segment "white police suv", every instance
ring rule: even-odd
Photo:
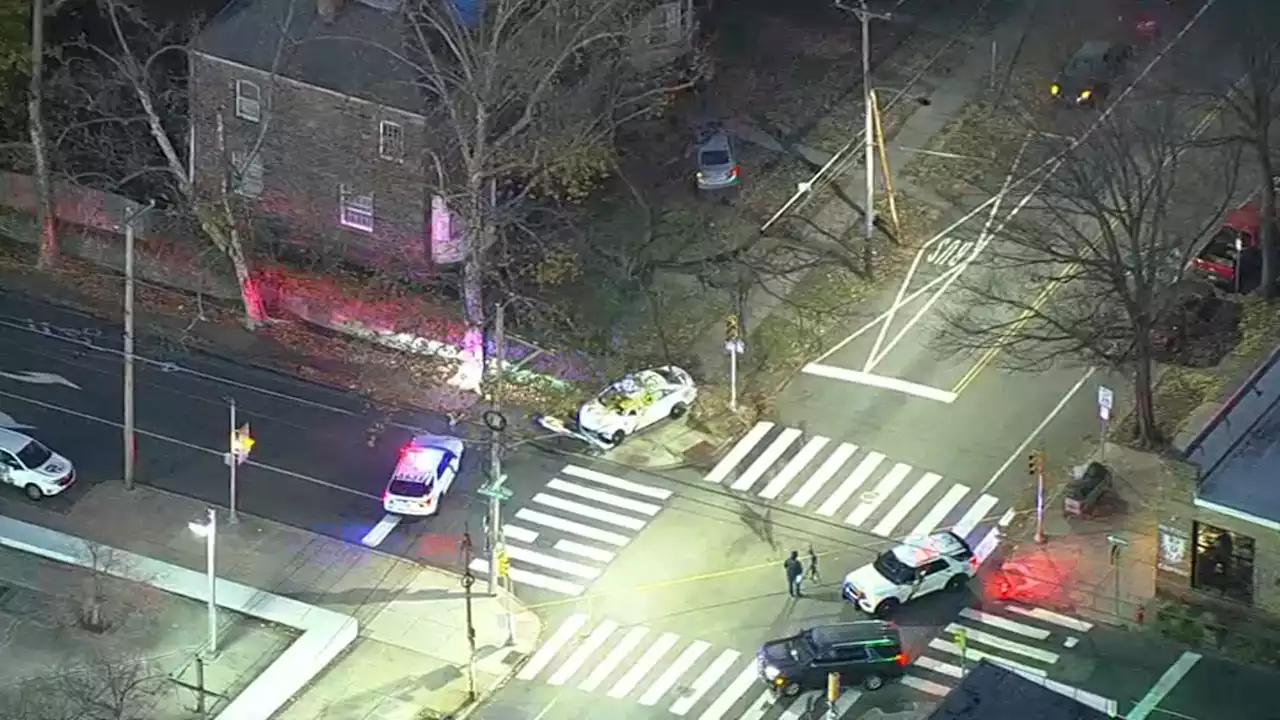
[[[888,616],[903,603],[940,590],[960,591],[978,571],[979,563],[967,541],[951,531],[940,531],[924,537],[905,539],[903,543],[880,555],[872,562],[849,573],[842,583],[842,597],[866,612],[882,618]]]

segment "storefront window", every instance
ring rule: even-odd
[[[1203,523],[1196,522],[1193,527],[1195,549],[1192,572],[1192,584],[1196,589],[1217,594],[1225,598],[1248,604],[1253,604],[1254,539]]]

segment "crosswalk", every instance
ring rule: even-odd
[[[541,683],[661,709],[674,716],[710,720],[796,720],[809,716],[810,707],[827,708],[818,691],[807,692],[793,699],[776,698],[760,679],[754,649],[716,648],[710,642],[644,626],[625,627],[607,618],[592,625],[587,614],[574,614],[565,619],[519,670],[516,680]],[[967,668],[985,659],[1106,713],[1115,709],[1115,701],[1050,679],[1052,669],[1093,627],[1091,623],[1042,608],[1011,605],[990,609],[965,608],[919,651],[901,684],[920,692],[924,701],[935,701],[959,684]],[[845,717],[863,694],[847,688],[837,707],[836,717]]]
[[[884,537],[922,536],[946,527],[977,544],[994,548],[996,513],[1004,509],[1000,499],[960,483],[948,483],[937,473],[920,471],[908,464],[890,460],[885,454],[848,442],[836,442],[819,434],[806,437],[802,430],[779,426],[771,422],[759,422],[707,473],[705,480],[770,501],[779,501]]]
[[[518,507],[503,526],[506,548],[510,561],[509,577],[517,587],[533,587],[567,596],[581,596],[589,582],[599,577],[614,558],[661,510],[673,493],[668,489],[636,482],[577,465],[566,465],[522,507]],[[489,571],[489,559],[477,557],[470,564],[471,571],[483,574]]]

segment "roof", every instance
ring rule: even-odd
[[[1274,481],[1280,466],[1280,347],[1277,347],[1184,449],[1184,458],[1199,468],[1198,486],[1195,501],[1197,505],[1274,529],[1280,529],[1280,485]]]
[[[1030,717],[1039,720],[1105,720],[1108,715],[1018,674],[983,660],[971,669],[960,684],[951,691],[926,720],[1025,720]]]
[[[33,440],[28,436],[19,432],[6,428],[0,428],[0,449],[6,450],[15,454]]]
[[[318,16],[316,0],[232,0],[198,35],[192,45],[197,52],[269,72],[274,66],[279,74],[293,80],[414,113],[420,113],[423,101],[410,66],[395,54],[403,52],[405,33],[399,13],[373,7],[386,2],[345,0],[332,23],[326,23]],[[283,38],[283,46],[278,63],[276,59]]]
[[[893,553],[904,563],[911,567],[919,567],[936,558],[941,554],[954,555],[969,549],[967,544],[958,536],[950,531],[940,531],[924,537],[906,538],[904,542],[893,548]]]

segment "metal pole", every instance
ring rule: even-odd
[[[859,17],[861,21],[862,65],[862,79],[864,94],[864,156],[866,191],[864,231],[865,235],[864,258],[865,271],[870,275],[873,271],[872,246],[874,230],[875,160],[873,117],[870,78],[870,27],[871,17],[866,0],[861,0]]]
[[[1035,542],[1039,544],[1044,544],[1046,540],[1044,524],[1045,518],[1044,475],[1042,464],[1037,473],[1036,512],[1036,525]]]
[[[737,411],[737,356],[736,347],[731,347],[729,352],[730,390],[730,407],[731,411]]]
[[[218,629],[216,587],[216,541],[217,529],[216,512],[215,508],[208,508],[207,558],[208,608],[208,622],[209,640],[208,655],[213,658],[218,652]]]
[[[230,432],[228,439],[229,489],[230,493],[229,512],[229,521],[233,524],[238,523],[237,502],[237,472],[238,460],[234,441],[237,431],[237,423],[236,402],[234,397],[228,396],[229,408]]]
[[[126,223],[124,322],[124,403],[123,412],[124,472],[124,484],[127,491],[134,488],[135,459],[135,417],[134,394],[135,377],[134,372],[134,306],[135,284],[134,250],[135,236],[132,217]]]
[[[462,578],[465,600],[465,612],[466,628],[469,650],[467,681],[468,681],[468,700],[473,703],[476,698],[475,664],[476,660],[476,643],[475,630],[473,622],[472,593],[475,577],[469,568],[473,555],[473,547],[470,532],[465,532],[462,540],[465,570]]]
[[[828,677],[827,697],[828,705],[827,720],[838,720],[836,704],[840,695],[840,686],[839,673],[835,672],[829,672]]]
[[[499,497],[496,492],[489,496],[488,544],[490,553],[487,580],[488,595],[495,595],[498,587],[498,557],[504,549],[504,534],[501,530],[501,514]],[[494,319],[494,337],[495,373],[491,407],[496,417],[501,417],[503,404],[503,383],[505,367],[505,343],[504,306],[500,302],[496,307]],[[490,456],[490,487],[495,490],[503,484],[502,465],[502,449],[503,433],[499,430],[491,427]]]
[[[1101,421],[1100,444],[1098,455],[1101,462],[1105,457],[1105,452],[1109,431],[1109,419],[1104,417]]]
[[[197,655],[194,659],[196,676],[197,696],[196,700],[197,704],[196,708],[196,712],[200,717],[204,717],[206,713],[205,682],[204,669],[204,660]]]

